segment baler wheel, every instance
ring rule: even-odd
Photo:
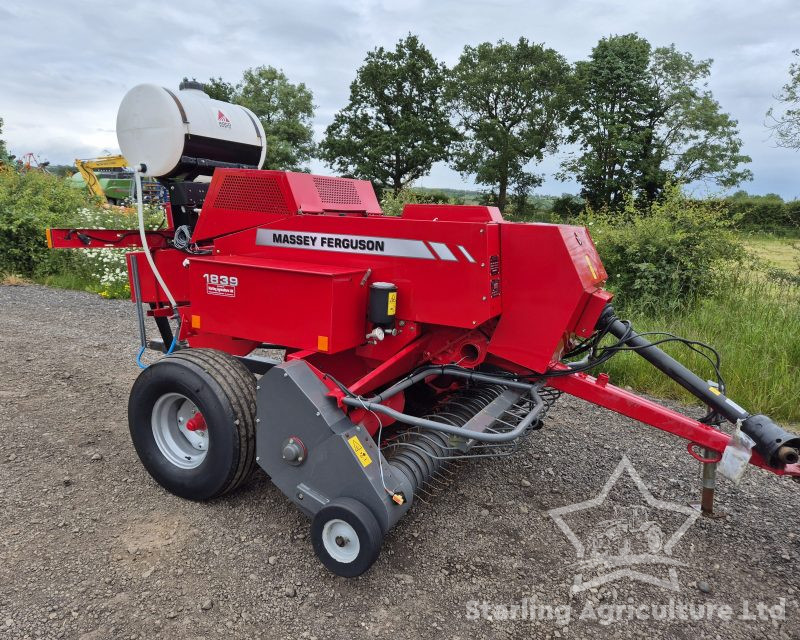
[[[141,461],[152,477],[167,490],[181,497],[194,500],[209,500],[234,490],[249,478],[255,464],[255,417],[256,411],[255,378],[239,360],[225,353],[209,349],[184,349],[164,358],[141,373],[132,388],[128,405],[129,427],[133,443]]]
[[[368,570],[378,557],[382,543],[383,533],[377,520],[371,511],[363,503],[351,498],[338,498],[318,511],[314,517],[311,528],[311,539],[316,554],[325,567],[338,576],[347,577],[356,577]]]

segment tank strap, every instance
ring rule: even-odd
[[[176,104],[180,113],[182,120],[184,124],[190,124],[183,106],[177,96],[173,92],[168,89],[164,87],[164,90],[172,97]]]
[[[248,109],[244,108],[243,109],[243,110],[251,121],[254,127],[256,132],[257,137],[261,142],[262,138],[261,133],[256,122]]]

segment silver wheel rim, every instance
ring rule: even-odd
[[[360,551],[360,544],[358,536],[356,532],[350,524],[340,519],[332,519],[325,524],[322,531],[322,542],[328,554],[336,561],[342,563],[348,563],[352,562],[357,558]]]
[[[161,453],[171,464],[182,469],[192,469],[198,467],[205,459],[209,446],[208,429],[191,430],[187,426],[190,420],[199,412],[195,404],[186,397],[178,393],[167,393],[159,398],[154,405],[152,413],[152,428],[155,441]]]

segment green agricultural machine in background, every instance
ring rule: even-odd
[[[128,168],[126,159],[121,154],[90,159],[75,159],[75,165],[77,172],[69,178],[69,184],[75,188],[87,188],[102,200],[112,205],[122,205],[127,201],[132,201],[135,196],[135,188],[132,169]],[[154,180],[144,180],[142,184],[144,202],[166,202],[166,190]]]

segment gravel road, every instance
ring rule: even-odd
[[[307,533],[309,524],[261,473],[234,495],[204,505],[183,501],[164,492],[142,469],[128,438],[126,414],[127,393],[135,377],[136,321],[131,303],[36,286],[0,288],[0,638],[170,638],[503,638],[637,637],[800,638],[800,526],[800,484],[752,469],[738,488],[722,478],[717,499],[728,518],[696,520],[670,550],[665,546],[689,517],[668,507],[686,504],[699,496],[699,467],[678,440],[574,399],[562,397],[529,449],[507,460],[471,461],[455,468],[452,487],[416,507],[387,537],[380,559],[366,575],[352,581],[331,576],[315,559]],[[575,578],[609,577],[614,568],[579,565],[575,546],[548,511],[597,497],[626,455],[652,497],[653,507],[625,470],[600,505],[563,516],[567,527],[587,550],[627,543],[632,554],[644,540],[662,561],[631,566],[638,573],[571,594]]]

